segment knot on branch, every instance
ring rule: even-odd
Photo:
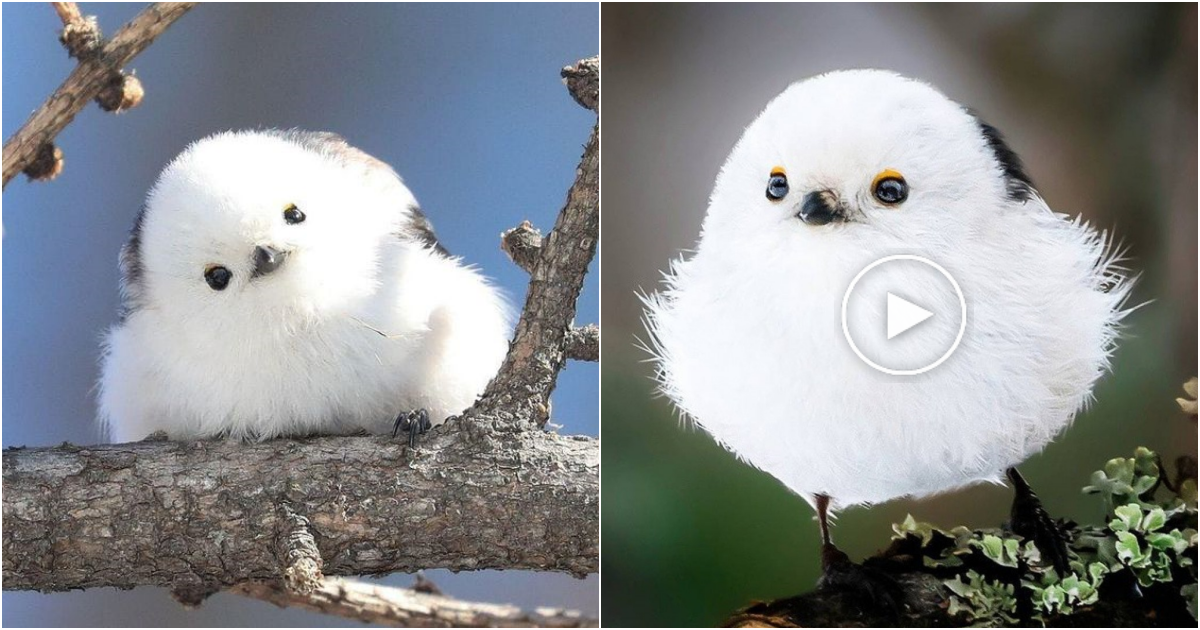
[[[542,248],[542,234],[528,221],[523,221],[519,226],[503,232],[501,236],[501,249],[508,255],[511,260],[526,272],[532,275]]]
[[[63,151],[53,143],[45,142],[38,146],[33,157],[23,171],[31,181],[48,181],[53,179],[61,173],[64,167]]]
[[[589,361],[594,362],[599,361],[600,352],[599,347],[599,327],[593,323],[581,328],[571,328],[567,333],[565,340],[565,353],[568,358],[580,361]]]
[[[283,510],[285,515],[284,522],[285,530],[280,537],[281,554],[284,566],[283,573],[283,583],[289,591],[302,595],[311,594],[319,587],[323,578],[322,570],[323,562],[310,528],[310,523],[307,518],[294,512],[285,506]]]
[[[136,107],[142,102],[145,92],[140,80],[135,75],[116,72],[111,79],[97,95],[95,99],[100,108],[107,112],[120,113]]]
[[[576,64],[564,67],[561,72],[564,83],[577,103],[590,110],[598,112],[600,104],[599,83],[599,70],[600,60],[599,56],[579,60]]]
[[[83,16],[80,12],[76,3],[70,2],[52,3],[63,24],[63,28],[60,34],[60,41],[72,57],[78,60],[82,60],[95,56],[102,43],[102,34],[95,16]]]

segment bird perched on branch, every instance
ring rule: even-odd
[[[1094,383],[1107,370],[1131,285],[1106,234],[1049,209],[1000,133],[929,85],[882,70],[832,72],[793,85],[773,100],[744,133],[718,175],[695,254],[670,266],[663,291],[646,298],[647,323],[663,392],[692,420],[745,462],[772,475],[816,508],[821,526],[826,584],[851,565],[829,537],[828,518],[834,509],[933,494],[981,481],[999,483],[1006,472],[1016,486],[1013,529],[1035,540],[1046,558],[1065,570],[1068,553],[1061,534],[1014,467],[1047,445],[1089,403]],[[860,276],[904,296],[904,303],[945,304],[951,292],[937,277],[903,265],[880,277],[861,275],[872,262],[892,256],[932,260],[961,286],[963,318],[955,301],[923,326],[961,335],[956,347],[929,370],[877,370],[855,351],[904,363],[923,350],[884,330],[882,294],[846,319],[849,286]],[[860,325],[874,316],[878,330]]]
[[[390,167],[330,133],[270,130],[219,134],[194,143],[166,167],[151,191],[120,257],[123,305],[120,320],[106,335],[99,399],[100,417],[112,440],[129,442],[163,430],[172,440],[224,436],[255,440],[288,435],[406,431],[411,438],[472,404],[502,363],[511,329],[511,309],[499,291],[477,271],[446,252],[407,187]]]

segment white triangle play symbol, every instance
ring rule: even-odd
[[[887,339],[890,339],[908,330],[933,316],[933,313],[889,292],[887,292]]]

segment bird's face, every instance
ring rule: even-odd
[[[1010,201],[1003,163],[999,162],[981,123],[960,106],[927,85],[884,71],[848,71],[822,75],[794,85],[772,101],[744,134],[717,179],[704,229],[704,240],[777,258],[836,255],[847,248],[876,252],[907,249],[937,249],[969,234],[976,217]]]
[[[413,197],[389,169],[357,169],[325,154],[269,134],[241,133],[220,135],[197,142],[167,167],[149,195],[140,235],[143,306],[178,311],[183,317],[202,316],[214,321],[262,319],[284,324],[341,310],[376,287],[381,243],[394,235]]]

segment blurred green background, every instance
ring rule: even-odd
[[[1131,316],[1111,373],[1096,389],[1096,401],[1062,437],[1021,468],[1054,515],[1094,523],[1103,517],[1100,501],[1079,492],[1093,470],[1143,444],[1169,458],[1196,451],[1196,422],[1185,420],[1173,400],[1197,368],[1197,95],[1196,5],[972,5],[885,5],[604,5],[601,12],[604,73],[604,214],[602,416],[602,612],[605,626],[715,625],[752,600],[792,595],[812,588],[819,574],[817,527],[810,507],[771,478],[738,463],[704,434],[683,424],[665,399],[654,398],[649,369],[633,338],[643,336],[636,291],[657,289],[660,269],[695,242],[714,178],[741,131],[773,96],[795,81],[830,69],[884,67],[931,82],[959,102],[973,107],[1006,134],[1051,207],[1117,231],[1143,275],[1133,299],[1152,302]],[[893,524],[908,514],[942,525],[995,526],[1006,520],[1012,493],[1005,487],[981,486],[920,501],[902,500],[840,514],[833,535],[842,549],[858,560],[887,545]]]

